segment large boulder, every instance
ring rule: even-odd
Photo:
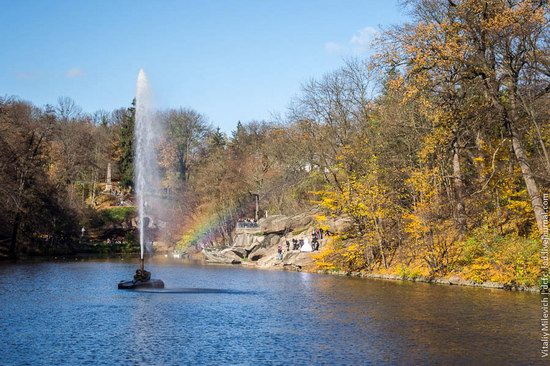
[[[281,262],[278,260],[278,253],[277,246],[272,246],[265,249],[265,255],[257,261],[257,265],[260,267],[265,267],[276,266],[276,265]]]
[[[314,220],[313,216],[309,214],[302,214],[300,215],[292,216],[288,224],[288,230],[292,231],[298,229],[302,229],[312,224],[313,224]]]
[[[223,252],[202,250],[202,252],[207,262],[211,263],[226,264],[240,264],[241,262],[240,258],[234,253],[229,251],[224,253]]]
[[[242,257],[237,254],[232,248],[228,248],[223,250],[220,252],[220,255],[224,257],[233,260],[231,261],[236,261],[240,262],[240,261]]]
[[[270,247],[278,244],[281,238],[279,235],[274,234],[269,236],[269,244],[268,244]]]
[[[247,256],[248,252],[243,248],[235,247],[230,248],[230,250],[240,258],[244,258]]]
[[[265,238],[264,236],[253,236],[252,240],[249,240],[245,246],[243,247],[247,253],[251,253],[252,252],[261,246]]]
[[[290,232],[299,229],[304,229],[309,226],[313,224],[314,220],[313,215],[309,214],[299,214],[301,215],[292,216],[276,215],[261,219],[259,222],[259,226],[261,231],[266,234],[281,234],[286,232]]]
[[[344,232],[348,230],[352,227],[353,223],[352,219],[346,218],[338,218],[336,219],[327,221],[327,225],[329,226],[329,231],[333,233],[340,233]]]
[[[264,248],[260,248],[249,254],[248,259],[250,259],[252,261],[257,261],[263,258],[268,255],[268,251]]]
[[[279,215],[274,215],[266,218],[260,219],[258,223],[261,231],[265,233],[282,233],[286,230],[289,218],[287,216]]]
[[[235,237],[233,241],[233,246],[236,247],[241,247],[245,248],[249,246],[255,242],[260,242],[263,238],[263,236],[256,235],[249,233],[238,233]]]
[[[264,248],[269,248],[277,244],[279,241],[281,237],[279,235],[271,233],[271,234],[266,235],[258,244],[253,250],[250,250],[249,253],[254,251],[254,249]]]

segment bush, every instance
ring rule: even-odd
[[[100,211],[100,216],[104,223],[118,223],[123,222],[129,220],[136,215],[136,209],[133,207],[112,207]]]
[[[414,269],[408,266],[397,265],[397,272],[399,276],[403,279],[409,279],[414,280],[419,277],[421,276],[421,272],[418,269]]]
[[[470,237],[466,239],[463,245],[463,250],[460,262],[465,277],[478,283],[489,281],[510,284],[532,286],[536,285],[540,272],[539,242],[535,239],[522,237],[514,233],[503,235],[485,227],[474,231]]]

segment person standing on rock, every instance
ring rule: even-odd
[[[278,246],[278,260],[281,261],[282,261],[283,257],[283,251],[282,246],[280,243]]]
[[[314,251],[318,251],[319,247],[319,244],[317,234],[314,232],[312,236],[312,250]]]

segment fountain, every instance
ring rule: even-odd
[[[140,266],[137,270],[133,280],[119,281],[118,289],[155,288],[164,288],[163,280],[151,279],[151,274],[144,269],[144,257],[147,244],[152,243],[149,229],[150,215],[160,208],[157,199],[160,189],[160,176],[158,167],[157,148],[162,133],[160,125],[156,121],[155,114],[151,106],[150,90],[144,70],[140,69],[137,82],[134,136],[135,145],[135,158],[134,162],[135,174],[135,189],[139,218]]]

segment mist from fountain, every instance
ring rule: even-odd
[[[158,163],[158,149],[159,143],[163,135],[162,124],[158,122],[157,114],[153,107],[150,87],[144,70],[140,69],[137,81],[134,134],[135,142],[134,166],[135,190],[138,208],[139,224],[140,256],[143,262],[145,252],[152,243],[153,239],[147,226],[151,218],[161,209],[158,198],[161,190],[161,181]]]

